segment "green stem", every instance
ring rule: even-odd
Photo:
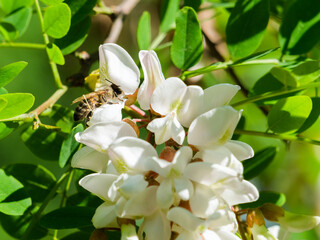
[[[166,42],[166,43],[160,45],[153,50],[155,51],[159,51],[163,49],[171,46],[172,44],[171,40],[170,42]]]
[[[245,104],[251,103],[270,98],[288,94],[289,93],[293,93],[299,91],[300,91],[311,88],[315,88],[320,87],[320,82],[317,82],[309,84],[306,85],[291,89],[287,90],[282,90],[269,93],[266,93],[249,98],[246,99],[235,103],[231,104],[234,108],[235,107]]]
[[[275,59],[264,59],[258,60],[254,59],[254,60],[242,62],[240,63],[230,61],[226,62],[219,62],[212,64],[212,65],[197,69],[197,70],[190,71],[186,71],[182,73],[181,78],[183,79],[192,77],[200,75],[206,73],[222,69],[226,69],[230,67],[239,66],[253,65],[268,64],[272,64],[277,65],[279,64],[279,60]]]
[[[67,194],[70,188],[71,182],[72,182],[73,174],[74,173],[73,169],[72,169],[69,175],[68,180],[65,187],[64,191],[62,192],[62,196],[60,204],[60,208],[64,206],[66,198],[67,198]]]
[[[46,45],[44,44],[31,43],[15,42],[2,42],[4,43],[0,43],[0,48],[10,47],[19,48],[23,48],[40,49],[46,49]]]
[[[25,240],[29,239],[29,236],[34,228],[37,224],[40,218],[42,213],[53,197],[56,193],[57,189],[58,189],[69,174],[70,173],[70,169],[68,169],[60,178],[52,188],[47,196],[41,205],[38,211],[33,216],[29,226],[20,240]]]
[[[274,138],[283,140],[294,141],[299,141],[307,143],[316,145],[320,145],[320,141],[307,138],[305,138],[293,135],[281,135],[270,133],[254,131],[246,130],[241,130],[237,129],[233,132],[236,134],[250,135],[264,137]]]
[[[45,44],[47,45],[50,43],[48,35],[45,32],[43,18],[40,6],[38,0],[34,0],[40,23],[44,40]],[[48,55],[49,61],[53,74],[55,82],[58,88],[63,88],[64,86],[61,81],[60,76],[58,71],[57,66],[50,58],[49,55]],[[46,53],[48,54],[48,52]]]
[[[162,42],[165,37],[166,37],[167,33],[160,32],[156,37],[151,44],[149,49],[154,49],[158,47],[161,42]]]

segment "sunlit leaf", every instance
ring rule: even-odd
[[[297,87],[298,85],[298,84],[295,78],[287,69],[279,67],[273,67],[270,72],[272,75],[286,87]]]
[[[22,184],[16,179],[12,176],[8,175],[1,169],[0,170],[0,183],[1,181],[0,188],[0,212],[10,215],[21,215],[25,212],[27,208],[31,206],[31,199],[26,193]]]
[[[54,121],[56,126],[61,128],[61,131],[66,133],[70,133],[73,127],[74,123],[73,116],[74,112],[70,109],[61,105],[57,104],[55,104],[52,108],[52,109],[48,117]]]
[[[250,89],[250,95],[248,96],[253,96],[261,94],[278,90],[284,87],[284,85],[273,75],[269,72],[256,81],[252,89]]]
[[[44,14],[44,31],[49,35],[54,38],[61,38],[66,35],[70,27],[71,19],[71,11],[67,4],[63,3],[59,3],[59,4],[52,5],[47,8]]]
[[[70,134],[62,143],[62,144],[59,157],[59,165],[62,169],[65,166],[70,158],[74,153],[77,149],[79,145],[79,142],[76,141],[74,137],[77,132],[80,132],[84,130],[84,126],[82,124],[78,124],[77,126],[73,128],[71,133]]]
[[[241,204],[240,207],[241,209],[252,208],[256,208],[261,206],[266,203],[271,203],[281,207],[282,206],[285,204],[286,200],[286,198],[284,194],[282,193],[273,192],[269,191],[263,191],[259,192],[259,199],[256,201],[251,203]]]
[[[174,64],[179,68],[183,70],[187,69],[194,65],[201,59],[203,51],[202,34],[199,22],[196,13],[192,8],[188,7],[184,7],[178,14],[176,20],[176,28],[171,49],[171,58]]]
[[[9,64],[0,68],[0,87],[2,87],[6,85],[11,81],[26,67],[28,63],[26,62],[20,61],[22,62],[17,62]]]
[[[165,33],[174,28],[175,27],[175,23],[176,15],[179,9],[179,5],[180,1],[178,0],[164,0],[163,2],[162,0],[161,11],[161,16],[160,31],[164,33]]]
[[[17,29],[15,28],[13,24],[5,22],[0,22],[0,40],[5,40],[9,42],[18,37],[19,34]]]
[[[48,5],[57,4],[63,2],[63,0],[39,0],[42,2]]]
[[[28,27],[31,19],[32,13],[32,8],[30,7],[28,8],[23,8],[17,11],[16,11],[2,19],[2,22],[6,22],[7,23],[12,24],[17,31],[18,33],[16,37],[16,38],[21,36],[22,36]],[[14,38],[10,40],[14,40],[15,38]]]
[[[312,109],[312,102],[309,96],[293,96],[283,99],[279,100],[272,108],[268,116],[268,121],[269,129],[276,133],[292,133],[298,130],[303,124],[308,117]]]
[[[60,48],[63,55],[66,55],[71,53],[81,46],[87,37],[88,33],[91,23],[91,21],[90,17],[86,17],[82,21],[75,24],[72,23],[72,24],[67,34],[67,35],[62,38],[55,41],[55,44]]]
[[[261,42],[266,28],[268,23],[269,17],[269,0],[238,0],[235,6],[232,11],[228,21],[226,31],[227,43],[230,54],[235,58],[240,58],[245,57],[252,53],[257,49]]]
[[[7,101],[5,98],[1,98],[0,96],[0,111],[5,108],[8,102]]]
[[[5,171],[20,181],[24,185],[25,189],[30,197],[31,197],[33,202],[43,202],[47,195],[50,191],[56,180],[54,175],[47,169],[40,165],[18,163],[16,164],[11,164],[5,167]]]
[[[0,99],[4,99],[8,102],[4,109],[1,110],[0,115],[0,119],[4,119],[11,118],[24,113],[30,109],[33,105],[34,101],[34,97],[32,94],[26,93],[10,93],[6,94],[2,94]]]
[[[282,23],[280,27],[280,44],[283,53],[294,54],[292,55],[302,54],[310,51],[313,46],[320,40],[320,2],[317,0],[297,0],[292,2],[283,19]]]
[[[0,214],[0,219],[2,227],[9,235],[17,239],[21,239],[21,238],[25,232],[29,225],[32,218],[39,208],[38,206],[33,206],[29,208],[28,208],[25,213],[21,216],[13,216],[2,214]],[[48,230],[41,227],[37,224],[36,224],[31,233],[28,239],[40,239],[44,237],[48,234]]]
[[[47,45],[46,49],[50,60],[57,64],[62,65],[66,64],[65,63],[65,60],[63,55],[59,47],[52,43],[51,43]]]
[[[295,77],[300,84],[307,84],[316,80],[320,77],[320,62],[318,61],[305,61],[307,62],[303,62],[297,65],[292,71],[293,76]]]
[[[25,7],[30,7],[33,3],[35,1],[31,0],[0,0],[0,5],[2,10],[7,14],[11,13],[12,12],[17,9]]]
[[[150,46],[151,40],[151,30],[150,13],[146,11],[145,11],[140,18],[137,29],[137,39],[138,45],[140,50],[148,50]]]
[[[308,117],[301,127],[298,129],[296,133],[300,133],[303,132],[312,126],[318,119],[320,115],[320,98],[318,98],[314,97],[316,98],[311,98],[312,102],[312,110]]]
[[[40,219],[40,224],[45,227],[51,229],[64,229],[77,228],[89,226],[92,226],[91,219],[92,218],[95,211],[95,208],[83,207],[65,207],[50,212],[44,216]]]
[[[0,95],[5,94],[9,93],[8,92],[5,88],[1,87],[0,90]]]
[[[21,139],[31,152],[37,156],[38,157],[47,160],[57,161],[59,158],[59,154],[62,142],[65,138],[58,132],[43,128],[38,128],[37,130],[33,130],[32,126],[30,126],[21,133]]]
[[[273,160],[277,152],[277,151],[276,147],[268,147],[256,153],[255,153],[254,157],[253,157],[242,162],[244,167],[244,170],[243,175],[245,179],[249,180],[257,176],[263,171],[267,168],[267,167]]]

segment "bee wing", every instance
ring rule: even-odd
[[[76,103],[85,99],[88,99],[93,97],[98,94],[96,93],[98,92],[92,92],[85,95],[82,95],[82,96],[75,99],[72,103],[72,104]]]

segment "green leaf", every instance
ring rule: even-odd
[[[252,208],[256,208],[261,206],[266,203],[272,203],[280,207],[284,205],[286,201],[286,198],[284,194],[282,193],[273,192],[269,191],[261,191],[259,194],[259,198],[257,201],[250,203],[242,204],[240,205],[241,209]]]
[[[47,228],[52,229],[63,229],[78,228],[83,227],[92,226],[91,219],[93,216],[95,212],[95,208],[83,207],[65,207],[53,211],[47,214],[40,219],[40,225]]]
[[[226,31],[226,38],[229,51],[231,55],[235,58],[241,58],[247,56],[255,51],[259,46],[263,38],[264,33],[268,23],[269,17],[269,0],[238,0],[235,6],[232,11],[227,24]]]
[[[30,109],[33,105],[34,101],[34,97],[32,94],[26,93],[9,93],[7,94],[3,94],[2,93],[1,98],[6,100],[7,104],[5,108],[1,110],[0,115],[0,119],[4,119],[11,118],[24,113]]]
[[[10,40],[14,40],[14,39],[19,37],[23,35],[23,34],[27,29],[31,19],[32,15],[32,8],[30,7],[28,8],[23,8],[19,10],[14,12],[3,19],[2,18],[2,22],[6,22],[7,23],[12,24],[18,33],[15,37],[10,39]]]
[[[190,68],[194,65],[201,59],[203,51],[202,34],[199,22],[197,18],[196,12],[190,7],[184,7],[178,14],[176,20],[176,28],[171,49],[171,58],[174,64],[179,68],[183,70]]]
[[[5,108],[8,102],[7,101],[5,98],[1,98],[0,96],[0,111]]]
[[[303,124],[308,117],[312,109],[312,102],[309,96],[293,96],[283,99],[279,100],[272,108],[268,116],[268,121],[269,129],[276,133],[292,133],[298,130]]]
[[[1,87],[0,90],[0,95],[5,94],[9,93],[8,92],[5,88]]]
[[[249,97],[255,96],[258,95],[265,93],[274,91],[282,89],[284,86],[278,79],[269,72],[256,81],[252,89],[250,89],[250,92]]]
[[[62,143],[62,144],[59,157],[59,166],[62,168],[66,165],[68,161],[75,152],[77,149],[79,145],[79,142],[76,141],[74,137],[76,133],[81,132],[84,130],[84,126],[82,124],[78,124],[77,126],[73,128],[71,133],[70,134]]]
[[[61,105],[57,104],[55,104],[52,108],[51,112],[48,115],[48,117],[54,121],[56,126],[61,128],[61,131],[65,133],[70,133],[73,127],[74,123],[73,116],[74,112],[70,109]]]
[[[307,61],[299,64],[291,71],[293,72],[291,72],[298,82],[300,84],[307,84],[316,80],[320,77],[320,62],[318,61]]]
[[[67,4],[63,3],[59,3],[59,4],[52,5],[47,8],[44,14],[44,31],[50,36],[57,39],[57,38],[61,38],[66,35],[70,27],[71,19],[71,11]]]
[[[250,55],[246,57],[242,58],[238,60],[234,61],[232,65],[237,65],[241,63],[257,59],[261,58],[279,49],[279,47],[275,48],[273,48],[263,51],[258,52]]]
[[[320,2],[317,0],[310,0],[306,1],[302,0],[297,0],[292,2],[283,19],[282,23],[280,27],[280,44],[283,53],[288,54],[294,55],[301,54],[305,53],[311,50],[317,43],[320,39]]]
[[[14,39],[18,37],[19,34],[17,29],[11,23],[1,22],[0,23],[0,39],[1,41],[5,40],[9,42]]]
[[[75,232],[68,235],[60,239],[63,240],[86,240],[90,239],[91,234],[86,232],[80,231],[76,232]]]
[[[61,52],[65,55],[72,53],[74,51],[79,47],[80,47],[87,37],[88,33],[91,23],[90,17],[85,17],[82,21],[75,24],[73,24],[73,20],[70,22],[72,23],[67,35],[62,38],[55,41],[56,45],[61,49]]]
[[[7,14],[11,13],[12,12],[17,9],[25,7],[30,7],[33,3],[35,1],[31,0],[0,0],[0,5],[2,10]]]
[[[164,0],[163,2],[162,0],[161,11],[161,16],[160,31],[164,33],[168,32],[170,30],[175,28],[175,23],[176,15],[179,9],[180,0]]]
[[[31,198],[27,196],[27,195],[23,188],[23,185],[17,180],[12,176],[8,176],[1,168],[0,170],[0,183],[1,181],[0,188],[0,212],[2,212],[8,215],[21,215],[25,212],[27,208],[31,206]]]
[[[14,132],[12,131],[20,125],[18,123],[10,122],[0,122],[0,140],[6,137],[12,132]]]
[[[277,151],[276,147],[268,147],[256,153],[253,158],[243,161],[244,170],[243,175],[245,179],[249,180],[257,176],[263,171],[267,168],[267,167],[273,160],[277,152]]]
[[[30,224],[31,219],[38,210],[40,208],[37,206],[33,206],[29,208],[28,208],[25,213],[21,216],[11,216],[3,214],[0,214],[0,219],[2,227],[8,234],[17,239],[21,239],[21,238]],[[41,227],[37,224],[33,229],[28,239],[41,239],[44,237],[48,234],[48,230]]]
[[[42,2],[48,5],[51,5],[61,3],[64,1],[62,0],[39,0]]]
[[[101,199],[96,196],[92,194],[87,191],[83,192],[79,192],[68,197],[67,202],[67,206],[80,206],[96,208],[103,203]]]
[[[196,11],[198,11],[199,8],[203,1],[204,0],[184,0],[184,6],[188,6],[191,7]]]
[[[58,132],[43,128],[38,128],[37,130],[33,130],[32,125],[22,132],[20,138],[29,149],[30,151],[38,157],[46,160],[57,161],[59,158],[59,154],[62,143],[64,139],[64,137]]]
[[[72,25],[74,25],[80,22],[84,19],[89,15],[96,4],[97,0],[76,0],[78,1],[70,0],[65,0],[65,3],[70,7],[71,11],[72,21]]]
[[[146,11],[145,10],[139,20],[139,21],[137,29],[137,39],[138,45],[140,50],[148,50],[150,46],[151,42],[151,30],[150,13]]]
[[[55,184],[56,180],[54,175],[47,169],[40,165],[26,164],[18,163],[16,164],[11,164],[5,167],[5,171],[17,179],[24,185],[25,189],[31,198],[33,202],[43,202],[46,197],[50,191],[52,186]]]
[[[55,44],[51,43],[49,43],[46,48],[47,54],[48,52],[49,59],[53,62],[60,65],[64,65],[65,64],[65,60],[63,55],[60,49]]]
[[[0,69],[0,87],[2,87],[6,85],[10,82],[26,67],[28,63],[27,62],[19,61],[21,62],[17,62],[9,64],[1,68]]]
[[[298,84],[295,78],[287,69],[279,67],[273,67],[270,72],[272,75],[286,87],[297,87],[298,85]]]
[[[303,132],[312,126],[318,119],[320,115],[320,98],[311,98],[312,102],[312,110],[308,117],[303,124],[297,131],[296,133],[301,133]]]

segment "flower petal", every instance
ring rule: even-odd
[[[218,231],[220,230],[227,231],[235,233],[237,231],[238,227],[238,225],[235,214],[225,206],[223,207],[225,208],[217,210],[214,214],[210,215],[207,221],[208,228]]]
[[[109,200],[108,192],[114,181],[117,180],[118,176],[110,174],[105,174],[95,173],[86,176],[79,181],[79,185],[80,185],[87,190],[92,193],[96,195],[102,199],[106,201],[110,201]]]
[[[191,148],[187,146],[183,146],[177,151],[172,161],[173,167],[178,173],[183,173],[184,169],[189,162],[191,161],[192,157],[192,150]]]
[[[99,229],[100,228],[104,228],[108,227],[113,228],[118,228],[119,226],[117,221],[117,217],[115,211],[115,207],[114,205],[110,205],[110,203],[106,202],[105,202],[99,206],[96,210],[94,215],[92,219],[92,222],[95,228]]]
[[[225,146],[231,151],[236,158],[240,161],[250,158],[254,156],[254,152],[250,145],[240,141],[231,140],[227,142]]]
[[[211,110],[201,115],[194,120],[191,124],[189,129],[188,138],[188,143],[199,147],[200,148],[206,148],[218,145],[224,144],[231,139],[234,130],[241,116],[241,112],[236,111],[232,107],[228,106],[223,106]]]
[[[183,81],[178,78],[174,77],[171,77],[166,80],[161,84],[157,87],[153,93],[151,100],[151,106],[154,111],[162,115],[165,115],[174,110],[181,104],[181,99],[186,91],[187,87]]]
[[[160,184],[160,185],[158,188],[156,196],[157,198],[157,202],[160,208],[164,209],[168,209],[174,202],[174,197],[172,180],[170,179],[164,179]]]
[[[91,170],[97,172],[105,172],[108,165],[108,156],[107,154],[96,151],[96,150],[86,146],[82,148],[74,154],[71,162],[71,166],[74,168],[79,168]]]
[[[171,129],[172,137],[174,141],[181,145],[183,142],[185,137],[185,133],[184,129],[181,125],[176,117],[175,116],[172,120]]]
[[[194,215],[189,211],[184,208],[180,207],[173,207],[168,211],[167,216],[168,219],[181,226],[182,228],[187,230],[191,232],[196,231],[199,226],[204,223],[204,221]]]
[[[190,202],[190,206],[193,213],[198,217],[202,218],[206,218],[215,212],[219,206],[220,202],[220,201],[215,195],[213,191],[208,187],[204,185],[199,184],[195,184],[195,192],[193,196],[191,197]]]
[[[129,218],[139,218],[152,215],[156,210],[157,208],[156,196],[156,192],[158,188],[158,186],[151,186],[147,188],[142,192],[136,194],[129,199],[123,208],[123,209],[122,213],[120,217]]]
[[[183,97],[181,101],[181,104],[177,111],[177,113],[178,119],[182,126],[189,127],[192,121],[203,112],[201,112],[201,107],[199,107],[203,105],[203,90],[201,87],[197,86],[188,86]]]
[[[100,45],[99,49],[100,67],[99,66],[100,74],[100,78],[102,81],[107,79],[118,86],[123,90],[126,95],[133,94],[136,90],[140,82],[140,73],[138,68],[133,60],[129,54],[123,48],[116,44],[110,43]]]
[[[105,152],[108,149],[109,145],[117,139],[126,136],[137,137],[136,133],[132,127],[128,123],[122,122],[113,122],[111,123],[98,123],[91,126],[86,129],[82,132],[75,135],[75,139],[79,142],[84,144],[97,150],[101,152]]]
[[[311,229],[315,227],[320,224],[320,217],[318,216],[310,216],[301,214],[297,214],[285,211],[284,217],[279,217],[278,219],[281,226],[282,227],[292,232],[296,233],[306,231]]]
[[[153,93],[156,87],[160,85],[165,79],[162,72],[160,63],[156,53],[152,50],[148,51],[143,50],[139,52],[139,57],[143,71],[144,75],[144,80],[139,89],[137,99],[139,103],[141,108],[144,110],[148,110],[150,109],[151,99]]]
[[[187,165],[184,172],[184,175],[195,182],[203,184],[207,186],[211,186],[211,185],[226,181],[226,180],[235,178],[238,174],[237,172],[229,168],[216,164],[212,164],[205,162],[194,162]]]
[[[240,180],[236,178],[232,178],[225,182],[225,185],[213,190],[217,193],[216,194],[223,198],[230,205],[236,205],[238,204],[252,202],[257,200],[259,196],[259,193],[257,189],[254,185],[249,182],[245,180],[240,181]]]
[[[87,122],[88,126],[94,125],[94,124],[102,122],[120,122],[122,119],[122,113],[121,111],[124,106],[124,102],[118,102],[120,103],[112,104],[104,104],[98,108],[94,109],[93,114],[89,122]]]
[[[130,137],[124,137],[115,141],[109,147],[108,152],[110,159],[115,167],[120,173],[127,172],[142,173],[149,170],[146,166],[146,162],[153,157],[157,157],[157,153],[151,144],[144,140],[138,138]]]
[[[138,193],[144,191],[148,185],[148,182],[145,180],[143,175],[136,175],[132,176],[128,176],[128,178],[124,180],[121,186],[119,186],[119,190],[121,194],[122,195],[127,198],[129,198],[133,195]]]
[[[193,195],[194,191],[193,185],[190,180],[184,177],[176,177],[178,178],[174,178],[174,184],[175,190],[178,196],[184,201],[188,201],[192,195]]]
[[[166,214],[159,210],[156,211],[156,212],[151,215],[144,218],[144,221],[139,230],[144,231],[146,234],[146,239],[151,240],[169,240],[171,236],[171,232],[170,223],[168,219],[166,218]]]
[[[227,105],[234,96],[240,89],[241,88],[237,85],[227,84],[219,84],[212,86],[204,90],[204,93],[202,113],[206,112],[214,108],[222,106]]]

